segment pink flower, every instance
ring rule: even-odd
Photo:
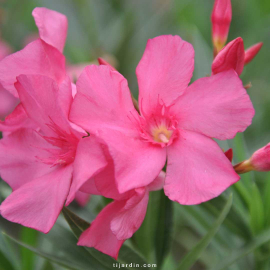
[[[215,0],[214,7],[212,13],[211,19],[212,23],[212,36],[214,47],[217,54],[221,49],[222,49],[225,44],[226,43],[229,31],[232,15],[231,0]]]
[[[18,76],[22,74],[34,74],[47,76],[55,81],[59,84],[63,83],[66,77],[65,58],[61,52],[62,52],[66,38],[67,32],[67,20],[65,16],[55,11],[44,8],[37,8],[33,10],[33,15],[39,30],[40,39],[35,40],[29,44],[22,50],[8,56],[0,62],[0,71],[1,75],[0,80],[0,85],[17,99],[19,96],[15,87],[14,86]],[[22,108],[14,110],[15,115],[11,114],[8,121],[0,121],[0,130],[9,131],[14,131],[21,127],[26,127],[29,120],[24,110]],[[21,116],[17,116],[19,112]],[[16,121],[20,118],[20,122]]]
[[[108,191],[101,195],[109,195],[116,199],[104,208],[98,215],[89,228],[82,233],[79,240],[78,245],[93,247],[102,252],[117,259],[119,251],[124,241],[132,236],[140,227],[144,219],[146,213],[149,195],[150,191],[158,190],[162,188],[164,184],[165,173],[161,172],[159,176],[149,185],[145,187],[135,189],[120,195],[117,191],[113,181],[107,181],[107,183],[103,183],[103,189],[100,185],[101,181],[95,181],[95,183],[99,184],[99,189]],[[109,191],[108,184],[111,190]],[[91,192],[94,190],[91,187]]]
[[[126,79],[116,71],[105,65],[97,66],[93,65],[86,68],[77,82],[77,94],[71,107],[70,120],[89,132],[97,134],[105,141],[115,164],[115,175],[117,187],[120,193],[146,186],[153,181],[163,168],[167,159],[167,169],[164,189],[167,196],[171,199],[183,204],[197,204],[213,198],[217,196],[232,184],[239,180],[239,176],[234,172],[231,164],[212,137],[223,140],[233,138],[237,132],[243,132],[250,123],[254,115],[253,106],[240,80],[235,72],[231,70],[209,77],[200,79],[188,86],[194,67],[194,51],[192,45],[184,41],[179,36],[161,36],[148,41],[144,55],[136,70],[139,84],[139,96],[140,116],[134,108]]]
[[[65,82],[59,86],[53,79],[40,75],[20,75],[15,86],[23,107],[29,118],[39,126],[39,132],[32,129],[20,129],[14,132],[0,140],[0,172],[2,179],[10,185],[13,191],[9,197],[0,205],[1,216],[9,220],[40,231],[46,233],[52,228],[65,202],[68,204],[75,198],[75,194],[84,183],[108,165],[104,156],[103,151],[94,135],[88,136],[73,124],[68,121],[68,115],[72,99],[72,93],[70,79],[66,77]]]
[[[258,53],[263,45],[263,43],[261,42],[259,43],[258,43],[252,46],[245,51],[245,61],[244,59],[245,65],[251,62],[253,59]]]

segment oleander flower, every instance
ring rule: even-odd
[[[29,118],[39,126],[39,131],[28,128],[23,128],[13,132],[9,135],[0,140],[0,172],[2,179],[10,185],[13,191],[1,205],[0,210],[2,216],[10,221],[47,233],[53,226],[65,202],[67,206],[74,198],[81,185],[108,165],[102,149],[97,139],[93,135],[89,136],[78,127],[68,121],[68,115],[72,100],[72,87],[68,76],[65,83],[59,87],[57,82],[48,77],[40,75],[20,75],[15,86],[24,109]]]
[[[0,85],[12,95],[16,98],[20,97],[14,85],[19,75],[24,74],[30,74],[43,75],[51,78],[59,84],[65,84],[66,77],[65,58],[62,53],[67,34],[67,18],[62,14],[55,11],[44,8],[35,8],[33,12],[33,16],[39,31],[40,38],[28,44],[25,48],[6,57],[0,62]],[[30,121],[23,107],[20,103],[14,110],[5,120],[0,122],[0,131],[13,131],[23,127],[33,127],[33,122]]]
[[[209,77],[199,79],[188,87],[194,67],[194,51],[192,45],[184,41],[178,36],[160,36],[148,41],[144,54],[136,70],[139,87],[139,99],[140,115],[134,108],[127,82],[123,76],[106,65],[97,66],[93,65],[87,67],[77,81],[77,92],[71,109],[70,120],[89,132],[97,135],[105,141],[115,164],[115,175],[117,187],[120,193],[146,186],[154,180],[163,168],[167,160],[166,178],[164,187],[165,193],[169,198],[183,204],[197,204],[213,198],[217,196],[240,178],[234,171],[230,162],[213,138],[224,140],[233,138],[237,132],[242,132],[249,126],[254,115],[254,110],[248,95],[235,71],[231,70]]]

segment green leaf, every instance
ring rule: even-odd
[[[252,191],[251,195],[252,199],[249,206],[250,212],[250,220],[251,228],[254,234],[256,235],[262,231],[264,227],[264,221],[265,223],[264,216],[264,208],[262,198],[259,190],[255,182],[252,186]]]
[[[170,249],[171,237],[172,228],[173,224],[173,207],[172,202],[164,193],[162,189],[160,192],[159,190],[160,197],[158,209],[158,217],[156,225],[155,242],[155,251],[157,263],[159,269],[161,268],[164,260]]]
[[[261,233],[243,247],[235,250],[232,250],[230,256],[229,256],[224,259],[211,269],[212,270],[223,270],[228,269],[228,267],[235,263],[239,259],[244,257],[250,253],[255,251],[258,248],[264,244],[270,241],[270,229],[267,230]]]
[[[91,264],[89,261],[86,265],[83,261],[81,262],[76,262],[69,260],[68,256],[58,257],[50,254],[28,245],[6,234],[4,234],[7,238],[19,245],[48,260],[59,265],[68,268],[66,269],[79,270],[87,270],[85,269],[94,270],[98,269],[103,270],[108,269],[106,268],[101,268],[103,267],[97,264]]]
[[[28,249],[21,247],[21,264],[22,270],[26,270],[33,269],[34,267],[34,262],[35,254]],[[38,232],[32,229],[26,227],[22,227],[21,230],[21,241],[26,244],[33,246],[35,246],[37,241]]]
[[[178,268],[180,270],[187,270],[191,268],[191,267],[197,260],[209,244],[219,229],[219,228],[228,214],[232,205],[232,194],[231,194],[228,199],[220,215],[216,221],[214,223],[212,227],[208,232],[199,242],[182,260]]]
[[[62,211],[66,220],[77,239],[78,239],[83,231],[90,227],[90,224],[82,219],[76,215],[71,211],[68,208],[64,207]],[[99,262],[105,267],[111,268],[114,263],[116,263],[116,261],[112,258],[92,248],[83,247],[90,253],[91,256]]]
[[[89,228],[90,224],[79,217],[67,208],[65,206],[62,211],[66,220],[68,223],[76,238],[78,238],[85,229]],[[141,255],[125,245],[123,245],[120,251],[119,256],[118,262],[121,263],[129,264],[132,262],[142,265],[147,263]],[[85,248],[90,254],[95,259],[103,264],[103,266],[109,267],[110,270],[112,266],[116,261],[110,257],[104,254],[93,248],[89,248],[85,247]],[[126,269],[128,268],[121,267],[121,269]],[[150,268],[144,267],[145,269],[149,269]]]

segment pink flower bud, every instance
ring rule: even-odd
[[[252,46],[245,51],[245,58],[244,63],[245,65],[252,61],[253,59],[258,53],[263,45],[263,43],[261,42],[259,43],[258,43]]]
[[[254,152],[250,159],[250,162],[255,171],[270,171],[270,143],[265,146]]]
[[[212,13],[211,19],[212,23],[212,35],[213,43],[215,50],[217,53],[222,49],[225,44],[227,40],[229,30],[232,17],[232,13],[231,2],[230,0],[215,0],[214,7]]]
[[[251,158],[240,163],[234,166],[235,171],[239,174],[248,172],[253,170],[256,171],[270,171],[270,143],[265,146],[259,149],[252,154]]]
[[[218,54],[215,58],[212,65],[212,70],[213,74],[216,74],[230,69],[234,69],[238,74],[239,76],[242,72],[244,67],[245,52],[244,49],[244,45],[243,41],[241,37],[239,37],[227,44]]]

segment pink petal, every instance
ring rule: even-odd
[[[168,159],[166,177],[164,189],[166,195],[172,200],[180,203],[189,205],[202,203],[219,195],[231,185],[238,181],[240,178],[235,172],[230,162],[224,154],[216,142],[212,139],[196,133],[188,131],[180,130],[180,136],[178,140],[168,148]]]
[[[176,110],[179,117],[179,127],[185,129],[202,133],[207,136],[222,139],[230,139],[234,137],[237,132],[242,132],[250,125],[255,112],[249,97],[244,89],[241,81],[237,75],[233,70],[223,72],[210,77],[202,78],[193,83],[181,97],[176,102],[174,109]]]
[[[261,49],[261,48],[263,45],[263,43],[261,42],[259,43],[258,43],[252,46],[245,51],[245,60],[244,58],[245,65],[252,61],[257,54],[258,54]]]
[[[215,74],[232,69],[234,69],[238,74],[239,75],[242,73],[244,66],[245,53],[244,48],[244,44],[242,38],[239,37],[227,44],[218,54],[215,58],[212,65],[212,70],[213,74]]]
[[[35,8],[32,13],[39,31],[40,38],[49,44],[56,48],[61,52],[62,52],[64,47],[67,35],[68,25],[68,21],[65,15],[62,14],[58,12],[45,8]]]
[[[60,91],[56,82],[50,78],[40,75],[21,75],[18,77],[18,81],[15,85],[17,90],[21,101],[29,117],[39,125],[44,132],[45,130],[47,135],[53,132],[49,126],[52,122],[57,125],[63,130],[70,132],[70,126],[67,119],[67,115],[65,115],[64,109],[59,105],[63,104],[63,100],[60,100],[59,95]],[[65,90],[70,92],[71,96],[71,86]]]
[[[76,95],[71,109],[70,120],[78,125],[79,125],[89,132],[97,132],[98,129],[105,127],[109,127],[113,129],[118,128],[122,128],[129,129],[133,128],[133,124],[130,120],[131,117],[139,115],[138,114],[133,105],[130,92],[126,80],[122,75],[115,71],[111,71],[109,67],[103,65],[99,66],[91,65],[92,66],[87,66],[77,82],[77,89],[78,93]]]
[[[163,188],[165,180],[166,174],[164,171],[161,171],[160,173],[153,182],[152,182],[147,186],[149,191],[154,191],[161,190]]]
[[[21,128],[36,128],[37,126],[34,121],[31,120],[28,116],[23,107],[21,103],[14,109],[14,110],[11,114],[6,117],[4,121],[0,121],[0,130],[3,131],[9,131],[9,132],[17,130]]]
[[[115,177],[117,186],[120,193],[123,193],[132,189],[146,186],[156,178],[165,164],[166,158],[166,148],[162,148],[143,141],[139,138],[127,136],[123,132],[111,130],[100,131],[100,136],[105,139],[110,153],[114,161],[115,169]]]
[[[136,73],[138,78],[139,90],[139,100],[140,110],[147,115],[151,113],[152,109],[157,105],[158,99],[163,101],[168,107],[176,98],[182,94],[187,87],[191,79],[194,67],[194,50],[191,44],[182,40],[179,36],[172,36],[168,35],[166,36],[161,36],[148,40],[144,54],[136,70]]]
[[[93,195],[103,195],[98,190],[95,184],[95,183],[94,179],[90,179],[88,180],[84,183],[80,189],[81,192],[87,193]]]
[[[40,231],[46,233],[48,233],[53,226],[61,211],[69,189],[73,166],[67,166],[65,167],[56,167],[53,172],[36,179],[24,185],[12,193],[0,206],[0,211],[2,216],[12,222],[15,222],[20,224]]]
[[[14,84],[20,74],[35,74],[44,75],[54,79],[57,83],[61,83],[65,78],[65,58],[58,50],[42,41],[43,40],[36,40],[28,45],[22,50],[8,56],[0,62],[0,84],[7,90],[16,97],[18,97]]]
[[[15,190],[36,178],[40,177],[45,174],[49,173],[51,170],[50,166],[41,162],[36,158],[43,152],[42,148],[48,148],[47,142],[39,135],[34,131],[30,129],[21,129],[14,132],[4,138],[0,140],[0,172],[2,179],[10,185],[13,190]]]
[[[0,119],[3,119],[9,114],[13,111],[18,104],[19,102],[19,100],[7,91],[5,89],[1,88],[0,89]]]
[[[58,96],[60,105],[59,105],[62,109],[68,118],[69,112],[70,114],[71,105],[73,101],[72,91],[72,84],[70,79],[69,76],[66,76],[65,80],[59,85],[59,92]]]
[[[74,162],[74,167],[73,180],[71,185],[70,190],[66,204],[67,205],[74,200],[76,192],[80,189],[83,184],[89,179],[100,172],[100,171],[106,167],[107,163],[106,159],[104,155],[101,147],[98,140],[92,135],[90,137],[82,138],[79,143],[77,147],[76,156]]]
[[[83,232],[78,241],[78,245],[82,246],[93,247],[98,250],[116,259],[117,259],[119,251],[121,247],[125,240],[118,240],[111,230],[110,226],[111,222],[115,216],[123,208],[125,201],[121,202],[113,202],[106,206],[99,214],[88,229]]]
[[[127,200],[124,207],[114,217],[111,222],[111,230],[116,236],[118,240],[125,240],[131,237],[139,228],[144,220],[147,208],[148,201],[149,195],[148,191],[145,188],[135,189],[135,194],[131,198]]]
[[[83,207],[89,202],[91,195],[80,191],[77,191],[75,197],[76,202],[82,207]]]

